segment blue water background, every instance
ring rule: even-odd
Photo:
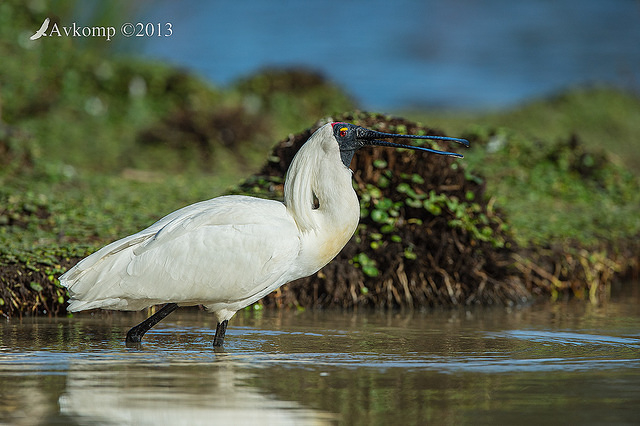
[[[319,71],[340,85],[366,109],[389,111],[410,107],[423,107],[478,110],[504,108],[580,85],[605,84],[636,92],[640,89],[640,2],[632,0],[547,0],[513,1],[507,0],[399,1],[252,1],[163,1],[145,2],[137,12],[137,19],[143,22],[171,22],[174,31],[171,37],[127,40],[129,49],[149,57],[162,59],[196,72],[217,85],[226,85],[268,66],[303,66]]]

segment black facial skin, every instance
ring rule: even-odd
[[[394,134],[374,131],[348,123],[337,122],[332,124],[334,135],[339,145],[341,160],[346,167],[349,167],[355,151],[367,145],[378,146],[384,146],[424,151],[437,154],[457,157],[462,158],[461,154],[408,145],[397,144],[381,140],[379,139],[394,138],[425,139],[451,141],[460,143],[467,147],[469,146],[469,142],[464,139],[454,138],[439,136],[425,136]]]
[[[348,168],[356,151],[364,146],[363,141],[358,139],[356,134],[357,130],[363,128],[347,123],[335,123],[333,126],[334,135],[339,144],[341,159],[343,163]],[[345,127],[346,129],[346,135],[345,132]]]

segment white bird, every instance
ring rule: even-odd
[[[388,146],[418,150],[459,157],[460,154],[398,144],[379,140],[385,138],[439,139],[468,144],[464,139],[430,136],[401,135],[378,132],[348,123],[327,123],[315,132],[296,154],[287,172],[284,188],[284,202],[235,195],[223,196],[191,205],[171,213],[146,229],[109,244],[81,261],[59,278],[71,297],[68,310],[73,312],[91,309],[140,310],[154,305],[166,303],[164,307],[127,332],[126,343],[139,343],[147,331],[179,306],[203,305],[215,315],[218,323],[213,347],[222,346],[228,322],[237,311],[255,302],[286,283],[315,273],[336,256],[353,235],[359,222],[360,208],[358,198],[352,186],[350,164],[356,150],[367,145]]]
[[[30,35],[30,40],[35,40],[41,38],[42,36],[46,36],[46,31],[48,28],[50,20],[51,19],[47,17],[43,22],[43,23],[39,29],[31,36]]]

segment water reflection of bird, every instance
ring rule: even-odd
[[[355,232],[359,219],[360,209],[357,196],[352,186],[349,165],[356,150],[369,145],[399,147],[461,157],[455,153],[397,144],[380,140],[393,137],[448,140],[468,144],[467,140],[434,136],[398,135],[373,131],[349,123],[329,123],[318,129],[300,149],[289,167],[284,187],[285,203],[244,196],[223,196],[191,205],[171,213],[146,229],[112,243],[84,259],[59,278],[61,284],[68,288],[71,297],[69,311],[79,311],[97,308],[123,310],[139,310],[158,304],[167,303],[164,307],[128,332],[126,343],[139,343],[146,332],[178,307],[201,304],[215,314],[218,323],[213,345],[222,346],[228,321],[238,310],[250,305],[287,282],[313,274],[335,257]]]
[[[58,399],[59,413],[64,416],[65,424],[142,425],[156,426],[160,424],[185,425],[205,425],[218,424],[243,425],[256,424],[285,426],[290,425],[335,425],[339,417],[329,412],[305,407],[302,403],[290,398],[282,399],[268,390],[246,383],[248,372],[246,366],[230,357],[218,358],[215,363],[202,363],[202,357],[186,357],[163,354],[142,363],[138,359],[125,356],[115,350],[107,357],[98,361],[91,357],[69,357],[64,372],[63,390]],[[34,419],[51,419],[51,396],[35,384],[29,385],[27,380],[22,386],[30,386],[21,394],[12,394],[16,400],[24,403],[21,417],[16,416],[18,421],[10,424],[37,424]],[[169,368],[154,372],[154,378],[160,385],[149,383],[149,363],[166,363],[167,359],[171,360]],[[306,370],[302,373],[310,376],[315,373]],[[305,388],[302,382],[298,382],[300,391]],[[60,394],[60,388],[54,388],[56,394]],[[3,407],[3,416],[7,410]]]

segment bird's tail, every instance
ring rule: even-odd
[[[72,312],[99,308],[124,310],[137,308],[128,307],[127,301],[121,298],[110,297],[111,289],[117,287],[121,280],[120,274],[126,269],[126,265],[134,256],[133,249],[151,236],[136,234],[110,244],[82,260],[59,278],[60,284],[67,289],[70,297],[68,310]]]

